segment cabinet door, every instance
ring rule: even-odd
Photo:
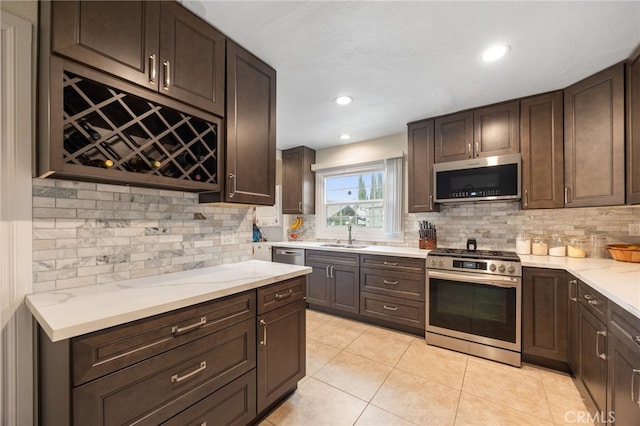
[[[590,395],[598,411],[604,412],[606,409],[606,391],[607,369],[606,355],[607,345],[607,333],[605,325],[589,312],[580,304],[580,352],[581,374],[580,379],[586,389]]]
[[[638,48],[627,62],[627,85],[626,89],[627,111],[627,171],[627,203],[632,204],[636,204],[640,203],[640,48]]]
[[[276,71],[244,49],[228,40],[227,45],[227,81],[226,184],[225,201],[265,205],[273,205],[275,201],[276,114]]]
[[[307,302],[312,305],[316,305],[328,307],[330,304],[330,295],[331,287],[329,271],[330,265],[328,264],[306,262],[306,266],[312,267],[312,272],[307,277],[307,288],[306,292],[307,296]]]
[[[435,148],[434,133],[434,121],[431,120],[423,122],[408,124],[408,212],[425,212],[436,211],[437,208],[433,201],[433,169]]]
[[[435,119],[435,151],[434,162],[437,163],[467,159],[473,157],[473,138],[474,134],[473,115],[473,111],[467,111],[442,117]]]
[[[568,303],[568,285],[565,271],[539,268],[525,268],[523,276],[523,357],[529,355],[559,362],[567,362]]]
[[[225,50],[225,36],[176,2],[161,2],[160,47],[160,86],[162,93],[220,116],[224,116]]]
[[[625,195],[624,132],[624,64],[618,64],[583,80],[564,90],[565,162],[565,207],[580,207],[623,204]]]
[[[267,313],[258,317],[257,384],[257,411],[260,413],[297,386],[297,382],[305,376],[306,342],[306,313],[304,300],[300,300]]]
[[[610,323],[609,327],[608,346],[608,411],[613,413],[615,420],[614,424],[625,425],[640,425],[640,343],[615,323]]]
[[[487,107],[474,110],[473,114],[474,130],[474,152],[476,157],[483,157],[506,154],[519,153],[520,149],[519,124],[519,101],[511,102]]]
[[[342,265],[333,265],[330,267],[331,285],[331,301],[330,306],[337,310],[355,313],[359,313],[359,302],[360,298],[359,293],[359,267],[354,267]]]
[[[315,161],[315,151],[307,147],[299,147],[282,151],[282,212],[285,214],[315,214],[315,172],[311,171],[311,166]]]
[[[568,349],[568,362],[571,370],[576,378],[580,378],[580,325],[578,301],[578,279],[572,275],[567,274],[568,286],[569,312],[569,321],[568,336],[569,340]]]
[[[160,5],[155,1],[57,1],[51,3],[52,10],[51,47],[54,52],[76,60],[134,83],[153,89],[158,89],[159,21]]]
[[[563,98],[562,91],[557,91],[521,100],[520,132],[522,160],[522,208],[560,208],[564,206],[563,190],[564,186],[563,117]]]

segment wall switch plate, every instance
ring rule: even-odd
[[[633,224],[629,224],[629,236],[640,236],[640,223],[631,223]]]
[[[236,244],[236,236],[235,232],[227,230],[222,230],[221,233],[221,245],[225,245]]]

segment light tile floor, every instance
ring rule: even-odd
[[[307,375],[300,382],[297,390],[284,402],[270,413],[260,426],[301,425],[385,425],[546,425],[575,424],[586,417],[586,407],[570,375],[524,364],[521,369],[426,345],[423,338],[329,315],[307,309]]]

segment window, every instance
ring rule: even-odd
[[[351,222],[353,238],[368,241],[403,241],[401,230],[402,220],[401,186],[402,174],[402,158],[358,165],[321,170],[317,170],[317,206],[318,204],[316,232],[318,238],[338,239],[343,240],[347,238],[347,227]],[[391,210],[399,210],[401,214],[394,214]],[[395,185],[400,180],[400,186]]]

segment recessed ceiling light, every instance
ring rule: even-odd
[[[338,97],[333,101],[339,105],[346,105],[350,104],[353,100],[353,98],[349,96],[340,96]]]
[[[351,135],[347,134],[342,134],[341,136],[340,134],[340,139],[343,140],[349,140],[351,137]]]
[[[485,62],[490,62],[495,61],[503,57],[510,50],[510,46],[506,45],[495,45],[485,50],[482,55],[481,59]]]

